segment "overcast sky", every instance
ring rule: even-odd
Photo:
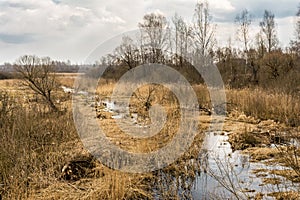
[[[192,20],[195,5],[197,0],[105,0],[0,0],[0,64],[7,62],[13,62],[20,56],[26,54],[34,54],[40,56],[50,56],[52,59],[65,61],[69,59],[74,63],[83,63],[86,57],[101,43],[114,36],[130,30],[136,29],[144,14],[151,12],[158,12],[163,13],[170,21],[175,12],[182,16],[188,21]],[[235,16],[243,9],[247,8],[254,17],[253,25],[251,33],[255,34],[258,30],[258,25],[265,9],[272,11],[275,15],[276,19],[278,35],[282,46],[288,45],[289,41],[294,38],[294,33],[295,15],[299,4],[299,0],[209,0],[210,7],[214,22],[217,24],[217,38],[219,45],[225,45],[230,37],[234,43],[236,41],[234,36],[236,28],[233,23]]]

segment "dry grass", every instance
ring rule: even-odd
[[[290,169],[288,170],[272,170],[270,173],[284,177],[291,181],[295,183],[299,183],[300,182],[300,178],[298,173],[294,170]]]
[[[275,197],[276,200],[282,200],[286,199],[291,200],[298,200],[300,195],[300,193],[296,191],[292,191],[290,192],[275,192],[268,195],[269,196]]]
[[[259,119],[265,120],[272,119],[286,124],[287,125],[296,126],[300,126],[300,96],[293,96],[288,94],[282,93],[271,93],[262,89],[238,89],[236,90],[228,90],[226,94],[227,94],[227,101],[235,105],[237,110],[244,112],[248,116],[253,116]]]
[[[57,73],[56,76],[59,83],[64,86],[71,88],[73,88],[75,79],[79,76],[83,74],[81,73]]]
[[[59,199],[63,198],[68,199],[137,199],[142,198],[144,199],[151,198],[151,193],[147,192],[147,185],[143,184],[144,177],[130,174],[126,174],[116,171],[111,170],[107,168],[102,167],[101,170],[105,175],[100,178],[95,177],[91,178],[86,178],[75,182],[59,181],[55,181],[48,187],[33,193],[29,197],[29,199]]]
[[[31,183],[38,187],[44,187],[51,182],[50,180],[58,176],[60,166],[62,165],[67,157],[64,151],[56,151],[61,150],[60,145],[74,137],[76,133],[75,130],[70,122],[70,115],[66,115],[62,116],[54,114],[29,113],[25,110],[21,108],[14,108],[14,110],[8,115],[10,120],[1,118],[2,123],[1,132],[1,153],[0,151],[1,161],[0,167],[1,173],[1,182],[3,185],[2,191],[8,199],[14,199],[25,198],[29,195]],[[59,121],[67,123],[56,123]],[[47,179],[43,179],[46,175]],[[49,152],[55,152],[52,154]]]
[[[280,158],[282,155],[280,151],[278,149],[274,148],[259,148],[255,147],[253,148],[249,148],[242,152],[250,155],[252,161],[256,161],[255,162],[264,160]]]
[[[269,184],[276,185],[281,184],[281,180],[278,178],[263,178],[263,184]]]
[[[16,83],[20,81],[17,79],[7,79],[5,80],[1,80],[0,83],[0,88],[5,89],[12,89],[17,85],[18,84]]]
[[[206,130],[211,119],[207,116],[198,118],[203,123],[199,125],[199,133],[188,151],[173,164],[159,172],[144,174],[128,174],[110,169],[97,162],[92,174],[90,174],[78,180],[71,181],[62,179],[62,169],[65,164],[73,160],[76,156],[89,155],[85,150],[77,134],[70,111],[70,97],[66,97],[61,91],[56,92],[57,99],[64,99],[61,107],[66,108],[66,113],[49,113],[40,102],[21,101],[17,99],[32,99],[32,93],[28,94],[28,90],[21,89],[16,80],[0,81],[0,89],[8,91],[9,111],[0,117],[0,142],[1,146],[0,157],[0,193],[4,199],[135,199],[153,199],[152,189],[155,187],[166,199],[178,199],[182,196],[177,191],[190,190],[201,167],[201,162],[189,162],[198,158],[203,137],[202,133]],[[236,106],[235,110],[242,111],[246,114],[243,120],[237,120],[224,126],[229,130],[236,130],[243,132],[242,121],[250,121],[249,115],[262,119],[270,117],[288,124],[292,122],[298,123],[299,105],[297,98],[282,94],[275,94],[271,95],[262,90],[255,90],[245,89],[227,91],[228,101]],[[134,139],[122,132],[108,114],[107,119],[99,120],[99,124],[103,127],[113,143],[131,152],[146,153],[160,148],[169,142],[177,130],[179,116],[177,99],[165,88],[158,87],[152,95],[154,96],[149,102],[153,105],[159,102],[165,109],[168,117],[165,126],[159,134],[147,139]],[[131,99],[131,111],[137,113],[141,116],[141,123],[149,118],[145,103],[150,95],[147,86],[138,91]],[[198,97],[199,104],[204,107],[210,108],[209,94],[205,86],[195,85],[194,89]],[[112,93],[114,86],[114,82],[107,80],[100,80],[97,94],[102,98],[109,97]],[[257,149],[251,152],[259,161],[280,155],[275,149]],[[74,75],[59,75],[60,84],[72,87],[74,82]],[[186,180],[190,187],[174,188],[169,187],[166,192],[166,185],[176,185]],[[160,178],[168,176],[169,178],[164,181]],[[252,123],[259,123],[251,117]]]
[[[100,79],[98,82],[98,86],[95,93],[102,97],[107,97],[112,95],[115,85],[115,82],[114,82],[110,80]]]
[[[145,86],[136,91],[136,95],[133,96],[130,101],[130,112],[138,115],[137,119],[139,124],[149,124],[151,120],[150,119],[147,104],[151,105],[160,104],[165,110],[167,117],[166,122],[162,130],[157,134],[155,136],[143,139],[144,138],[134,138],[121,130],[116,123],[114,119],[109,118],[110,113],[101,111],[101,116],[106,116],[107,120],[100,120],[100,125],[106,134],[113,142],[113,143],[130,152],[139,153],[146,153],[157,150],[166,145],[173,137],[177,133],[180,119],[180,114],[178,106],[176,102],[176,98],[172,96],[168,97],[169,91],[165,88],[156,88],[155,92],[151,93],[151,98],[147,99],[149,96],[149,92],[148,90],[150,86]],[[106,92],[109,90],[105,87],[104,91]],[[108,88],[111,88],[110,84]]]
[[[0,142],[2,147],[0,153],[1,160],[0,165],[0,193],[4,199],[112,199],[151,199],[153,194],[151,187],[157,180],[152,173],[144,174],[129,174],[116,171],[108,168],[98,163],[94,169],[95,174],[90,174],[78,180],[70,181],[62,179],[62,169],[65,164],[82,155],[88,155],[80,141],[73,123],[72,115],[69,111],[70,105],[70,99],[66,98],[67,110],[65,113],[51,113],[38,102],[25,102],[17,106],[13,97],[6,99],[14,108],[0,118],[1,122],[0,128],[1,136]],[[119,145],[132,151],[145,152],[155,149],[166,143],[171,138],[170,135],[175,130],[177,114],[171,112],[174,107],[169,107],[170,111],[167,112],[173,120],[169,120],[167,127],[162,133],[147,141],[135,141],[130,138],[124,139],[121,134],[111,126],[115,123],[112,119],[98,121],[105,127],[110,130],[107,134],[111,136],[112,141],[121,141]],[[200,164],[195,162],[189,171],[179,172],[186,167],[189,160],[197,158],[200,149],[201,137],[199,136],[190,149],[176,164],[170,166],[165,170],[169,173],[177,174],[177,178],[182,175],[195,177],[195,171],[199,170]],[[107,87],[102,87],[102,94],[110,94],[113,87],[108,82]],[[56,94],[58,98],[63,98],[61,91]],[[132,104],[136,104],[136,99],[132,99]],[[161,186],[162,191],[164,186]],[[167,107],[167,100],[165,104]]]
[[[67,181],[61,178],[63,166],[77,156],[84,155],[90,155],[85,150],[78,136],[74,126],[71,113],[50,113],[47,111],[34,112],[36,111],[25,109],[20,106],[13,109],[0,118],[1,122],[0,130],[1,134],[0,169],[1,174],[0,179],[0,193],[4,199],[59,199],[63,198],[72,199],[93,199],[97,198],[106,199],[132,199],[149,197],[146,186],[143,182],[145,176],[126,174],[109,169],[99,163],[94,169],[95,173],[92,175],[74,182]],[[1,102],[5,99],[1,98]]]

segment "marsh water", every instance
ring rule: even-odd
[[[284,191],[288,191],[296,187],[293,183],[279,176],[271,174],[264,174],[260,176],[254,173],[254,170],[259,170],[263,169],[272,170],[279,170],[288,169],[288,168],[274,164],[275,165],[266,164],[263,162],[250,162],[250,156],[243,154],[239,151],[232,151],[231,145],[228,141],[228,132],[221,132],[212,132],[206,133],[202,147],[202,152],[199,156],[202,163],[201,173],[198,173],[190,188],[191,196],[195,199],[209,199],[213,198],[226,199],[237,197],[242,198],[254,197],[258,193],[262,193],[264,194],[272,192]],[[103,101],[106,106],[106,111],[112,112],[112,118],[123,118],[127,117],[123,108],[106,99]],[[273,184],[264,183],[263,179],[274,178],[282,182],[275,185]],[[132,123],[137,125],[137,113],[130,116]],[[272,197],[264,196],[264,199],[273,199]],[[184,193],[179,191],[178,193]]]
[[[262,174],[254,173],[254,170],[282,170],[288,168],[274,164],[266,164],[263,162],[250,162],[250,157],[238,151],[233,152],[230,144],[228,141],[228,136],[230,132],[219,131],[206,133],[202,146],[201,154],[199,152],[199,159],[201,163],[201,169],[195,173],[196,177],[192,177],[185,176],[177,178],[169,174],[162,171],[159,174],[158,182],[160,182],[160,186],[154,185],[153,191],[154,193],[154,198],[161,199],[162,195],[168,190],[172,190],[173,194],[175,188],[177,195],[182,199],[247,199],[253,197],[259,193],[265,194],[273,192],[281,192],[293,190],[300,185],[296,185],[280,176],[267,173]],[[105,106],[103,110],[112,114],[112,118],[129,118],[128,123],[138,126],[145,127],[137,121],[138,115],[135,113],[128,115],[125,111],[127,108],[122,105],[118,105],[108,99],[104,99],[100,103]],[[278,180],[277,184],[264,183],[265,178],[272,178]],[[264,194],[263,199],[273,199],[275,198],[265,195]],[[198,161],[192,160],[189,162],[196,162]],[[188,165],[185,169],[188,170]]]
[[[279,176],[271,174],[264,174],[264,176],[258,176],[252,171],[261,169],[274,170],[278,170],[289,169],[283,166],[266,164],[262,162],[250,162],[249,159],[250,159],[249,155],[245,155],[238,151],[232,152],[230,144],[228,141],[228,133],[220,132],[218,133],[208,133],[205,138],[203,148],[207,150],[207,168],[204,173],[197,177],[193,191],[193,195],[195,199],[209,199],[215,195],[226,199],[233,197],[233,192],[241,198],[246,198],[255,196],[255,194],[260,193],[264,194],[268,193],[282,191],[280,192],[288,191],[297,187],[292,183]],[[265,184],[262,178],[276,178],[283,184]],[[264,199],[272,199],[274,198],[265,196]]]

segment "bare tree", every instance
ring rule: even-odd
[[[195,42],[196,47],[196,51],[201,51],[199,52],[203,55],[208,55],[213,48],[216,42],[215,37],[216,24],[212,24],[212,18],[209,12],[209,6],[207,1],[204,2],[201,2],[196,4],[194,19],[195,20],[193,28],[193,34]]]
[[[257,51],[259,55],[259,56],[261,59],[264,55],[266,51],[265,41],[264,41],[263,37],[262,32],[258,32],[260,33],[257,33],[255,37],[255,41],[257,49]]]
[[[249,33],[249,29],[252,22],[252,16],[248,11],[247,9],[244,9],[241,13],[236,16],[235,21],[238,26],[237,35],[238,39],[242,42],[243,42],[244,46],[244,50],[247,54],[248,50],[248,47],[250,38]]]
[[[268,78],[275,80],[279,78],[279,77],[287,74],[292,70],[294,66],[294,62],[292,56],[288,54],[283,53],[281,50],[275,50],[277,51],[272,51],[272,52],[265,55],[262,60],[264,69],[264,72],[268,74]]]
[[[192,32],[192,31],[191,27],[189,27],[182,17],[175,14],[175,15],[172,20],[173,23],[175,27],[175,63],[178,64],[178,61],[181,67],[183,66],[183,56],[187,54],[188,52],[189,40],[191,36]]]
[[[141,32],[141,53],[144,57],[143,61],[146,62],[148,61],[152,63],[162,63],[164,58],[163,54],[163,50],[165,50],[168,48],[169,30],[168,23],[165,16],[156,13],[152,13],[150,14],[146,14],[143,18],[143,22],[138,24]]]
[[[248,53],[248,61],[247,66],[249,67],[251,74],[250,80],[253,84],[257,85],[259,82],[258,72],[259,72],[261,65],[259,57],[260,56],[259,52],[258,52],[254,49],[250,49]]]
[[[54,112],[58,110],[54,103],[53,98],[52,92],[57,89],[58,85],[54,71],[54,67],[49,57],[40,58],[36,56],[26,55],[19,58],[14,66],[15,66],[15,70],[19,73],[25,82],[26,85],[30,88],[36,93],[42,96],[49,106]]]
[[[264,34],[266,41],[268,52],[272,52],[270,51],[277,46],[278,42],[277,34],[276,32],[275,17],[273,13],[271,11],[265,10],[263,18],[263,22],[262,20],[259,25],[260,25],[262,33]]]
[[[139,61],[139,51],[137,47],[134,43],[132,39],[128,36],[124,36],[122,39],[122,41],[121,45],[116,48],[115,51],[115,55],[118,60],[124,63],[131,69],[137,66]]]

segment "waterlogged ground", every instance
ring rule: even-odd
[[[198,158],[193,155],[188,158],[184,165],[177,168],[181,161],[175,164],[172,169],[162,170],[154,174],[156,178],[151,191],[154,199],[194,199],[285,199],[299,199],[300,183],[299,175],[286,164],[286,154],[281,153],[290,150],[292,156],[293,150],[299,151],[299,136],[300,129],[288,127],[270,120],[261,121],[244,115],[238,112],[231,112],[227,117],[222,129],[212,132],[206,132],[202,140],[197,141],[199,145],[199,149]],[[123,141],[123,135],[113,129],[108,125],[116,119],[126,119],[127,126],[134,126],[140,128],[144,128],[149,126],[148,121],[140,117],[138,112],[125,113],[126,107],[111,101],[107,98],[102,98],[95,101],[95,96],[90,96],[89,92],[78,92],[78,94],[81,98],[88,109],[93,112],[93,116],[100,124],[104,124],[108,121],[107,126],[114,140],[115,144],[127,150],[132,151],[139,150],[143,151],[148,144],[137,143],[136,148],[130,149],[130,145],[134,147],[135,141],[130,144]],[[71,199],[73,190],[82,194],[83,190],[79,189],[81,183],[86,182],[85,189],[96,188],[100,185],[97,181],[109,182],[110,172],[107,175],[103,174],[103,166],[101,166],[99,176],[102,177],[109,177],[106,179],[96,179],[92,177],[88,180],[96,183],[92,188],[89,183],[85,178],[74,183],[75,189],[72,183],[56,180],[60,184],[66,183],[71,190],[61,190],[62,197],[67,193]],[[17,98],[18,101],[22,102],[26,100],[26,102],[37,101],[31,93],[28,100],[24,96],[22,86],[16,90],[9,89]],[[199,117],[200,126],[204,129],[208,127],[211,122],[211,117],[204,112]],[[44,191],[43,197],[51,197],[48,194],[59,193],[57,188],[53,186]],[[154,146],[161,147],[155,143],[165,144],[166,141],[155,140],[148,146],[151,151],[150,146]],[[75,91],[67,87],[62,87],[63,92],[71,94]],[[123,185],[133,178],[131,174],[126,182],[119,184]],[[79,147],[77,154],[80,154],[83,148]],[[145,187],[141,194],[149,190]],[[200,160],[200,168],[197,167],[198,160]],[[5,87],[9,87],[10,83],[5,83]],[[61,171],[62,169],[58,167],[55,170]],[[287,196],[282,195],[289,191]],[[72,153],[74,155],[74,150],[72,145]],[[167,193],[177,194],[171,196]],[[115,180],[120,180],[117,176]],[[216,121],[213,123],[220,123]]]
[[[291,171],[291,168],[275,159],[279,154],[278,149],[290,146],[299,146],[298,139],[285,136],[287,132],[297,134],[298,130],[289,128],[270,120],[262,121],[249,117],[237,112],[233,112],[227,117],[222,130],[206,133],[204,139],[199,157],[201,161],[201,173],[197,174],[190,188],[190,197],[197,199],[229,199],[233,198],[246,199],[250,198],[261,199],[276,199],[270,194],[279,193],[284,193],[294,191],[298,193],[300,186],[296,181],[290,179],[278,172]],[[146,123],[139,119],[138,113],[125,114],[127,108],[122,105],[118,105],[106,98],[93,102],[94,96],[89,101],[91,108],[98,107],[97,116],[100,120],[111,119],[128,119],[128,126],[148,127]],[[210,116],[204,114],[199,117],[201,125],[207,128],[211,122]],[[159,192],[154,196],[159,199]],[[244,134],[248,134],[246,138],[242,138]]]

